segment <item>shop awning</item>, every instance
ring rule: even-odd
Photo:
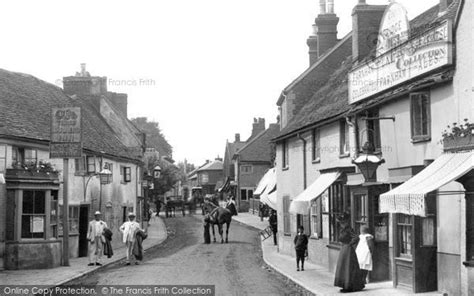
[[[401,185],[390,191],[379,196],[379,208],[380,212],[397,213],[401,213],[409,215],[425,216],[425,196],[429,193],[436,190],[445,185],[461,177],[474,168],[474,152],[461,152],[459,153],[445,153],[440,156],[432,163],[413,177]]]
[[[289,212],[295,214],[308,214],[310,207],[311,201],[315,199],[321,195],[324,191],[338,179],[342,172],[330,172],[328,173],[324,173],[319,176],[308,188],[301,193],[294,199],[292,201],[290,205]]]
[[[260,196],[260,201],[265,204],[272,208],[272,209],[277,210],[277,196],[276,185],[271,189],[267,187],[268,190],[265,190]]]
[[[256,188],[253,194],[256,195],[261,195],[265,190],[270,189],[274,189],[269,187],[275,187],[276,185],[276,169],[274,168],[270,168],[261,179]]]

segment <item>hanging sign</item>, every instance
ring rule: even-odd
[[[78,158],[82,157],[82,132],[81,109],[78,107],[66,107],[64,108],[52,108],[51,117],[51,130],[50,153],[50,158]]]

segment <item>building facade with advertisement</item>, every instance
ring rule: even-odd
[[[374,56],[357,64],[349,74],[349,101],[351,105],[351,114],[356,125],[361,145],[369,141],[376,151],[370,154],[384,161],[376,170],[375,182],[368,184],[361,174],[352,175],[351,198],[361,209],[353,207],[354,221],[367,222],[376,236],[376,242],[388,244],[388,253],[383,255],[389,266],[391,278],[395,287],[407,288],[415,292],[436,291],[445,292],[451,295],[473,295],[472,264],[472,217],[470,194],[471,180],[467,169],[461,173],[456,169],[465,152],[456,157],[443,147],[454,138],[471,137],[465,130],[459,137],[458,128],[465,129],[473,116],[472,92],[473,70],[473,61],[470,49],[473,45],[472,5],[471,1],[440,1],[440,3],[409,22],[399,3],[390,4],[381,23],[378,46]],[[402,30],[383,35],[394,22],[401,25]]]
[[[112,230],[115,237],[120,237],[118,228],[124,220],[128,211],[135,211],[137,207],[136,201],[140,191],[141,162],[142,153],[139,145],[132,148],[134,137],[127,136],[123,130],[121,137],[129,139],[126,146],[93,104],[77,97],[69,97],[60,88],[29,75],[0,70],[0,76],[2,81],[0,107],[5,112],[1,112],[0,145],[0,202],[2,210],[0,216],[0,268],[7,269],[49,268],[60,265],[62,261],[62,236],[63,186],[62,181],[66,178],[68,182],[69,218],[69,257],[87,256],[88,246],[86,236],[89,221],[93,219],[94,212],[98,210],[102,211],[102,218]],[[64,169],[62,159],[50,159],[50,147],[51,110],[56,107],[80,107],[83,123],[82,158],[69,159],[68,176],[63,175]],[[100,182],[98,173],[105,167],[112,172],[106,185]],[[107,98],[103,98],[102,104],[106,104],[113,112],[110,116],[121,117]]]
[[[363,0],[353,8],[353,30],[349,35],[333,44],[326,53],[311,59],[311,67],[284,90],[278,104],[282,113],[282,130],[277,139],[277,171],[279,230],[279,251],[293,255],[292,237],[298,224],[302,224],[310,235],[309,258],[333,271],[338,255],[338,227],[334,217],[343,212],[350,213],[352,227],[357,231],[362,224],[367,224],[375,237],[374,268],[370,275],[372,281],[392,280],[395,287],[415,292],[432,291],[446,292],[450,295],[473,295],[472,246],[472,204],[470,196],[471,180],[469,167],[459,165],[465,161],[470,162],[470,151],[452,158],[447,154],[458,137],[466,142],[467,130],[471,131],[473,64],[470,49],[473,45],[472,2],[455,1],[443,1],[408,22],[404,8],[396,2],[386,6],[367,5]],[[320,50],[317,46],[325,43],[327,35],[319,36],[321,25],[325,31],[338,21],[325,8],[333,8],[322,0],[327,16],[319,15],[315,22],[316,35],[309,38],[310,56]],[[340,61],[333,73],[321,66],[333,59]],[[336,53],[344,47],[344,41],[351,53],[336,57]],[[329,81],[320,80],[317,71],[330,75]],[[410,179],[419,173],[428,180]],[[343,153],[344,142],[349,144],[348,154]],[[465,143],[460,149],[467,150],[471,147]],[[435,171],[449,172],[445,176]]]

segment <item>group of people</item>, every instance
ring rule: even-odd
[[[367,225],[360,226],[360,234],[356,235],[350,226],[349,219],[349,214],[345,213],[340,215],[337,219],[340,226],[339,241],[342,245],[337,262],[335,275],[334,286],[340,287],[342,293],[359,291],[365,288],[368,272],[372,270],[372,256],[374,245],[373,235],[369,234],[369,229]],[[296,265],[297,271],[304,271],[304,263],[305,259],[308,255],[308,237],[304,232],[303,226],[299,226],[298,231],[294,239],[294,245],[296,253]],[[275,236],[275,245],[276,243],[276,234]]]
[[[108,227],[106,223],[102,220],[100,211],[96,211],[94,215],[95,219],[89,222],[87,237],[89,244],[89,262],[88,266],[102,266],[101,260],[102,254],[107,255],[109,259],[113,254],[111,243],[112,237],[112,232]],[[147,236],[146,230],[141,229],[140,224],[134,219],[136,218],[135,214],[130,212],[128,215],[128,220],[121,225],[119,229],[122,234],[122,240],[126,247],[126,265],[130,265],[134,257],[136,265],[143,259],[143,247],[142,242]]]

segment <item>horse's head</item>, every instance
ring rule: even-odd
[[[203,209],[203,210],[206,215],[207,212],[207,214],[211,212],[216,206],[212,203],[208,201],[207,201],[202,205]]]

